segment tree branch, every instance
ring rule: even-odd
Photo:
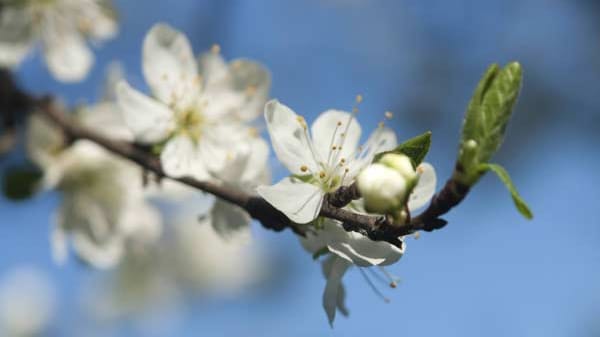
[[[1,76],[0,81],[0,101],[4,103],[1,110],[12,111],[15,105],[24,106],[45,117],[64,132],[71,140],[84,139],[91,141],[113,153],[137,164],[145,170],[160,177],[168,178],[213,195],[243,209],[266,228],[277,231],[289,228],[299,235],[304,235],[305,231],[304,226],[293,223],[290,219],[259,196],[249,194],[239,189],[209,181],[200,181],[189,177],[177,178],[170,177],[165,174],[157,157],[134,143],[111,139],[73,122],[62,109],[52,102],[52,97],[36,99],[20,90],[10,76]],[[356,213],[343,208],[352,201],[361,198],[356,184],[342,187],[325,197],[319,216],[341,221],[346,230],[359,232],[374,240],[385,241],[399,246],[403,243],[398,238],[420,230],[429,231],[441,228],[446,224],[445,220],[438,218],[464,199],[470,189],[451,178],[439,193],[433,197],[431,204],[422,214],[413,218],[405,225],[397,226],[386,216],[378,216]],[[11,97],[16,97],[17,104],[12,105]]]

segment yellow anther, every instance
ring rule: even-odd
[[[297,120],[301,125],[304,129],[307,129],[307,125],[305,120],[303,116],[297,115],[296,118]]]
[[[319,173],[319,177],[322,179],[325,178],[326,174],[324,171],[322,171]]]
[[[343,164],[346,162],[345,158],[341,158],[340,162]]]
[[[221,50],[221,49],[220,45],[216,44],[213,44],[210,50],[211,52],[211,53],[215,54],[219,54]]]
[[[390,287],[392,288],[396,288],[397,286],[397,282],[393,281],[390,283]]]
[[[419,233],[418,231],[413,234],[414,239],[418,240],[420,237],[420,231]]]
[[[342,150],[342,146],[340,145],[338,148],[338,150],[342,151],[340,150]]]
[[[356,103],[361,103],[363,99],[363,96],[359,94],[359,95],[356,96]]]
[[[334,145],[333,147],[332,145],[332,150],[334,150],[334,152],[337,148],[338,147]]]
[[[386,119],[391,120],[393,117],[393,113],[389,111],[386,111],[384,114]]]
[[[345,168],[345,172],[348,173],[349,172],[349,168]]]
[[[342,124],[341,120],[340,122],[339,120],[337,123],[337,126],[341,126]]]
[[[306,172],[308,169],[309,168],[305,165],[302,165],[300,168],[300,169],[302,172]]]
[[[385,124],[383,122],[379,122],[378,125],[379,128],[384,128]]]
[[[424,171],[424,169],[422,165],[419,165],[416,170],[418,174],[422,174]]]

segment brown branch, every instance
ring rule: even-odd
[[[241,190],[209,181],[200,181],[189,177],[177,178],[169,177],[164,173],[158,158],[141,147],[133,143],[111,139],[73,122],[62,109],[53,104],[51,97],[35,99],[17,87],[11,76],[1,76],[0,81],[0,98],[4,103],[2,109],[26,107],[30,110],[43,115],[63,131],[70,140],[85,139],[93,142],[113,153],[136,163],[147,172],[151,172],[158,177],[171,179],[213,195],[242,208],[266,228],[279,231],[289,228],[298,234],[304,235],[304,226],[293,223],[290,219],[259,196],[249,194]],[[401,245],[400,237],[422,230],[431,231],[442,227],[447,223],[440,216],[462,201],[470,189],[451,178],[439,193],[433,197],[431,204],[422,214],[411,219],[410,223],[400,226],[394,225],[387,216],[376,216],[356,213],[343,208],[352,201],[361,198],[356,184],[342,187],[325,197],[319,216],[341,221],[346,230],[359,232],[377,241],[386,241],[396,245]]]

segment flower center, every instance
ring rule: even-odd
[[[202,130],[205,124],[205,119],[199,108],[195,107],[191,107],[183,110],[177,113],[176,128],[175,133],[183,133],[194,140],[196,142],[199,140],[202,134]]]

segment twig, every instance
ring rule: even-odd
[[[157,157],[133,143],[111,139],[73,122],[62,109],[53,103],[51,97],[36,99],[18,89],[11,77],[4,77],[0,78],[0,88],[10,88],[0,92],[0,99],[10,102],[12,100],[4,95],[16,97],[20,106],[27,106],[31,110],[44,116],[62,130],[71,140],[84,139],[94,142],[113,153],[136,163],[147,172],[152,172],[158,177],[171,179],[213,195],[242,208],[266,228],[277,231],[289,228],[299,235],[304,235],[304,226],[293,223],[290,219],[259,196],[249,194],[241,190],[208,181],[200,181],[189,177],[177,178],[170,177],[165,174]],[[360,194],[355,184],[343,187],[325,197],[319,216],[341,221],[346,230],[359,232],[377,241],[385,241],[397,245],[401,245],[400,237],[421,230],[430,231],[441,228],[446,224],[445,220],[439,218],[462,200],[468,192],[469,188],[450,179],[439,193],[433,197],[431,204],[423,213],[415,217],[407,224],[396,227],[386,216],[376,216],[357,213],[342,208],[353,200],[360,198]]]

